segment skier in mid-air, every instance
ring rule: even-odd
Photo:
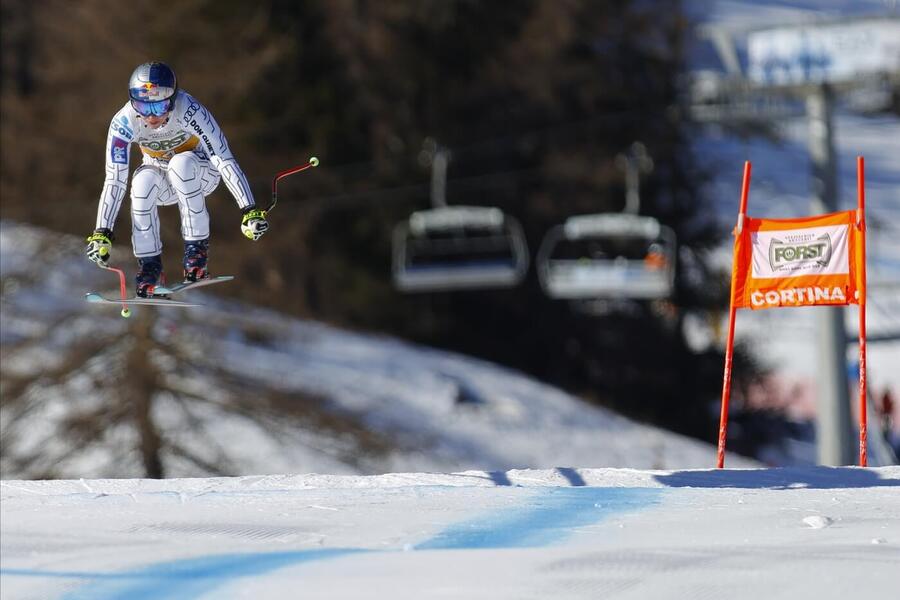
[[[257,240],[269,229],[265,211],[257,208],[246,178],[235,159],[219,126],[206,108],[185,91],[179,88],[173,70],[161,61],[139,65],[130,77],[128,101],[111,120],[106,147],[106,175],[99,203],[95,230],[87,239],[86,253],[89,259],[105,267],[109,260],[114,237],[112,231],[127,187],[130,144],[137,143],[143,154],[142,165],[135,170],[131,182],[132,243],[139,265],[136,281],[136,295],[142,297],[151,297],[162,276],[161,243],[157,206],[178,203],[181,216],[181,229],[184,242],[183,268],[185,282],[208,278],[207,262],[210,230],[205,198],[215,189],[222,177],[243,214],[241,229],[246,238]]]

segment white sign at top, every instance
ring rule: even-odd
[[[748,35],[748,75],[753,82],[765,85],[790,85],[810,83],[836,83],[849,81],[858,76],[879,73],[900,73],[900,19],[882,19],[840,24],[785,27],[753,32]]]

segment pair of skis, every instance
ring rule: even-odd
[[[120,278],[121,298],[116,299],[108,298],[97,292],[89,292],[84,296],[87,302],[102,304],[114,304],[122,306],[121,315],[126,318],[130,317],[129,305],[144,305],[190,307],[204,306],[198,303],[173,299],[172,295],[191,289],[234,280],[233,276],[223,276],[211,277],[197,281],[188,281],[171,286],[157,286],[154,290],[154,295],[147,297],[126,297],[125,288],[125,276],[124,271],[110,267],[103,268],[117,272]]]
[[[233,280],[234,276],[224,276],[212,277],[193,282],[188,281],[169,287],[157,285],[151,297],[127,297],[126,286],[126,277],[123,270],[108,266],[100,265],[104,269],[116,272],[119,276],[121,297],[117,299],[108,298],[97,292],[88,292],[85,296],[85,300],[92,303],[109,304],[117,304],[122,306],[121,315],[127,319],[131,314],[128,304],[139,305],[192,307],[203,306],[201,304],[172,299],[172,295],[191,289]],[[264,213],[269,213],[277,203],[277,185],[279,180],[290,175],[318,166],[319,158],[311,157],[307,163],[277,173],[273,180],[272,189],[272,200]]]

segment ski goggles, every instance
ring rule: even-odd
[[[131,105],[140,115],[145,117],[154,116],[160,117],[165,115],[172,110],[173,102],[173,98],[159,101],[146,101],[131,99]]]

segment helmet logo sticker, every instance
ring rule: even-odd
[[[141,87],[136,90],[138,95],[140,98],[149,99],[151,96],[152,90],[157,87],[153,82],[148,82],[141,85]]]

